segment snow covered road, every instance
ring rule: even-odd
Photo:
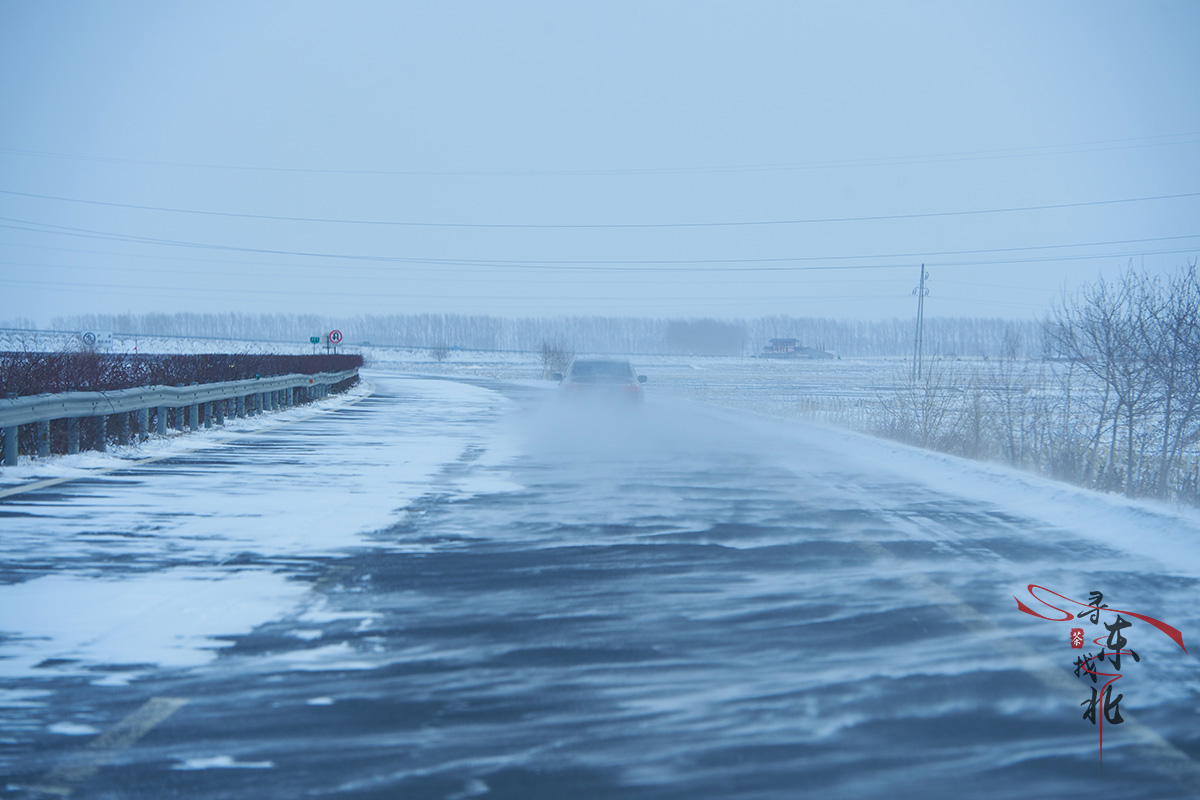
[[[1021,614],[1012,597],[1034,582],[1083,601],[1096,588],[1110,605],[1160,618],[1199,642],[1200,524],[1184,515],[837,431],[655,397],[641,411],[566,413],[535,388],[492,381],[459,382],[375,374],[375,392],[286,424],[221,434],[188,453],[0,499],[0,784],[12,797],[67,790],[80,797],[798,797],[1046,797],[1102,791],[1126,798],[1183,798],[1200,794],[1200,679],[1194,657],[1142,622],[1125,632],[1141,660],[1123,664],[1123,725],[1105,725],[1103,774],[1096,727],[1081,717],[1091,683],[1072,674],[1068,626]]]

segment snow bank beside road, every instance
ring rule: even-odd
[[[896,476],[898,481],[917,483],[945,497],[974,500],[993,505],[996,510],[1124,552],[1130,560],[1152,559],[1160,573],[1200,579],[1200,509],[1171,506],[1157,501],[1128,499],[1122,496],[1093,491],[1002,465],[957,457],[814,422],[785,420],[754,412],[733,410],[701,403],[710,412],[751,424],[779,438],[785,429],[794,442],[815,446],[825,457],[834,452],[838,463],[829,468],[868,473],[882,469]],[[805,451],[798,448],[799,458],[805,457]]]
[[[369,381],[361,381],[348,390],[307,404],[245,418],[229,417],[221,427],[201,428],[194,432],[169,429],[164,437],[154,433],[147,441],[123,446],[110,443],[106,452],[86,451],[71,455],[54,455],[44,459],[22,454],[18,466],[0,468],[0,497],[4,497],[4,490],[20,487],[35,481],[82,478],[116,469],[126,468],[146,459],[160,460],[228,442],[232,435],[265,431],[280,425],[307,419],[339,409],[371,394],[374,388]]]
[[[124,682],[149,666],[193,666],[215,657],[225,638],[241,635],[302,605],[309,584],[290,580],[280,567],[308,558],[343,554],[350,548],[389,546],[371,536],[400,520],[406,506],[432,490],[455,496],[492,488],[486,473],[477,486],[468,475],[437,481],[444,469],[468,453],[482,464],[498,464],[508,456],[494,420],[509,401],[493,390],[447,381],[377,376],[376,389],[265,417],[233,422],[227,429],[154,442],[116,454],[88,454],[18,469],[26,479],[89,477],[87,481],[63,482],[51,493],[14,494],[4,500],[4,534],[0,539],[0,563],[13,581],[54,568],[54,574],[0,586],[0,679],[82,673],[103,684]]]
[[[64,575],[52,575],[0,588],[0,629],[12,638],[4,644],[0,668],[0,679],[32,675],[39,664],[52,660],[92,666],[100,684],[118,684],[137,674],[121,668],[106,674],[102,665],[194,666],[208,661],[222,645],[221,637],[243,632],[274,618],[291,606],[308,589],[305,585],[287,581],[284,576],[251,571],[229,574],[214,570],[180,569],[113,580]]]

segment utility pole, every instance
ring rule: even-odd
[[[924,286],[928,275],[922,262],[920,270],[920,279],[918,287],[913,289],[912,294],[918,296],[917,319],[916,330],[914,340],[914,358],[912,376],[913,381],[918,380],[921,374],[921,369],[923,338],[923,313],[924,299],[929,290]]]

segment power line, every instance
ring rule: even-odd
[[[724,267],[696,267],[688,269],[578,266],[547,267],[542,265],[522,267],[520,262],[502,264],[515,271],[551,269],[564,272],[667,272],[701,273],[705,272],[768,273],[834,270],[892,270],[911,269],[912,262],[852,265],[808,266],[763,266],[743,265]],[[204,264],[233,265],[237,264],[278,269],[327,267],[313,263],[277,262],[256,260],[220,259],[152,253],[136,253],[30,244],[25,242],[0,242],[0,246],[106,256],[121,259],[138,258],[159,261],[177,261]],[[1196,252],[1196,247],[1163,249],[1138,248],[1126,251],[1044,257],[929,262],[926,266],[949,267],[970,267],[1072,261],[1086,261],[1139,256],[1174,255]],[[405,261],[404,275],[416,272],[443,274],[452,267],[456,275],[473,274],[495,275],[494,264],[462,264],[451,262],[430,263],[419,259]],[[358,263],[343,266],[357,270],[391,273],[396,269],[392,266]],[[945,284],[953,281],[941,280]]]
[[[1057,155],[1185,144],[1200,142],[1200,131],[1172,134],[1000,149],[818,161],[731,165],[598,169],[536,170],[380,170],[263,166],[164,161],[50,152],[16,148],[0,148],[0,153],[25,157],[48,158],[143,166],[254,172],[374,176],[489,177],[619,176],[624,175],[655,175],[779,171],[885,166]]]
[[[1045,291],[1041,287],[1017,286],[1002,284],[984,283],[980,283],[972,281],[958,281],[947,279],[938,279],[938,285],[942,284],[966,287],[969,288],[994,288],[1009,289],[1018,291],[1039,292]]]
[[[542,223],[484,223],[397,221],[310,217],[218,211],[125,203],[42,194],[0,189],[0,194],[20,197],[125,209],[215,217],[309,223],[404,227],[495,229],[656,229],[765,226],[903,220],[967,216],[1103,206],[1141,202],[1200,197],[1200,192],[1194,192],[1091,201],[952,211],[836,217],[738,221],[658,223],[580,223],[564,224]]]
[[[755,285],[769,281],[771,286],[792,286],[803,287],[834,284],[861,284],[861,278],[812,279],[760,275],[761,281],[755,282],[749,280],[749,276],[739,275],[723,280],[708,278],[691,278],[688,285],[740,286]],[[84,264],[55,264],[0,260],[0,266],[10,266],[33,270],[94,270],[96,266]],[[204,267],[192,269],[176,270],[171,274],[207,277],[237,277],[246,275],[245,269],[219,270]],[[100,267],[106,273],[130,273],[162,275],[163,269],[151,267],[107,266]],[[503,279],[504,285],[517,284],[547,285],[548,278],[543,275],[532,277],[516,277],[507,274]],[[423,279],[429,282],[454,282],[464,280],[466,276],[459,272],[449,273],[440,268],[432,271],[435,277]],[[654,286],[679,286],[678,278],[664,278],[651,280],[637,280],[631,285],[640,288]],[[612,281],[597,277],[580,277],[571,276],[571,285],[611,285]],[[348,275],[339,270],[337,276],[341,281],[348,278],[365,281],[379,279],[370,275]],[[297,265],[258,264],[293,271],[282,277],[294,278]],[[391,272],[395,277],[409,278],[413,270],[406,270],[402,273]],[[370,266],[350,265],[345,270],[371,270]],[[298,265],[310,269],[329,270],[325,265]],[[902,280],[881,278],[873,281],[877,286],[888,280]],[[305,278],[319,278],[324,276],[304,275]],[[0,278],[0,284],[7,279]],[[650,271],[647,275],[658,274]]]
[[[277,289],[251,289],[240,286],[186,287],[186,293],[194,293],[279,296],[284,295],[324,298],[337,297],[355,300],[476,300],[498,303],[513,301],[529,303],[544,303],[573,298],[562,295],[534,297],[524,294],[517,296],[497,296],[493,293],[476,295],[464,294],[415,294],[408,291],[395,293],[328,291]],[[180,288],[156,285],[122,283],[32,280],[3,278],[0,283],[13,285],[52,288],[60,290],[93,292],[97,289],[128,291],[165,296],[179,297]],[[726,299],[720,302],[752,303],[768,305],[806,300],[847,300],[892,298],[893,294],[869,294],[854,293],[841,295],[824,295],[794,298],[751,299],[730,301]],[[676,297],[665,299],[623,295],[608,297],[588,295],[587,300],[620,302],[629,306],[644,302],[658,306],[673,302],[683,305],[694,304],[687,298]],[[696,302],[702,302],[708,298],[696,298]]]
[[[948,295],[939,295],[939,299],[945,299],[965,303],[979,303],[1009,307],[1031,309],[1047,309],[1051,306],[1048,302],[1043,304],[1013,301],[1005,301],[972,297],[963,297]]]
[[[1040,251],[1200,239],[1200,234],[1015,247],[897,253],[824,256],[790,256],[758,258],[690,259],[658,259],[516,260],[427,258],[329,253],[314,251],[300,251],[193,242],[120,234],[6,217],[0,217],[3,221],[20,225],[0,223],[0,227],[37,233],[202,249],[355,261],[372,261],[480,266],[517,267],[525,269],[561,269],[574,266],[603,267],[616,272],[619,265],[678,265],[745,264],[834,261],[859,261],[896,258],[920,259],[928,257]],[[876,269],[881,265],[861,265],[829,266],[824,269]],[[1190,248],[1179,252],[1190,252]]]

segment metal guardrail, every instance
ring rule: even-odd
[[[188,409],[188,425],[192,431],[199,427],[200,409],[204,406],[204,427],[223,423],[226,414],[239,417],[295,405],[295,390],[303,390],[309,400],[327,396],[330,387],[357,375],[358,368],[332,373],[298,374],[176,387],[153,386],[103,392],[72,392],[0,399],[0,427],[5,433],[4,466],[15,466],[18,458],[18,435],[20,425],[36,424],[36,453],[42,457],[49,456],[49,423],[54,420],[67,419],[67,453],[79,452],[78,420],[91,417],[96,427],[97,450],[105,450],[107,417],[118,415],[118,440],[125,444],[131,436],[130,413],[136,412],[138,436],[144,439],[149,435],[149,410],[156,409],[157,433],[166,434],[167,409]],[[176,412],[177,427],[183,428],[182,414]]]

